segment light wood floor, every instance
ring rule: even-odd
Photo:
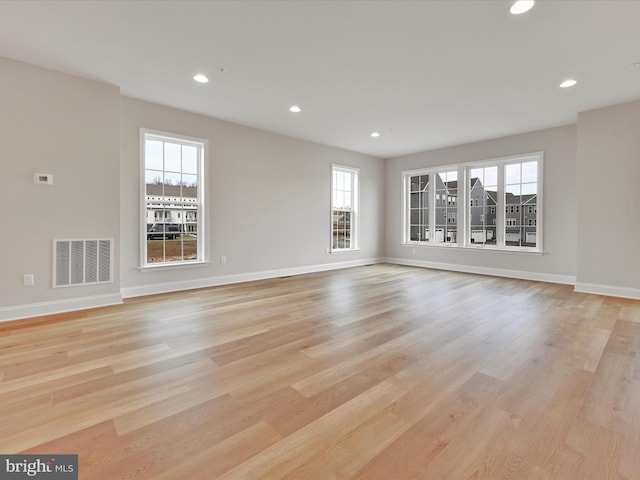
[[[640,302],[575,293],[570,286],[504,279],[389,265],[379,265],[134,299],[116,307],[0,324],[0,453],[78,453],[81,480],[146,479],[160,480],[229,479],[532,479],[640,479]]]

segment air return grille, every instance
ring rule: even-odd
[[[79,239],[77,240],[54,240],[53,286],[57,287],[82,285],[112,282],[112,239]]]

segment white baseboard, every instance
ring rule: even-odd
[[[120,293],[113,293],[115,294],[100,295],[36,303],[6,307],[0,308],[0,322],[54,314],[113,305],[122,304],[122,297]]]
[[[531,272],[483,267],[455,264],[414,260],[410,260],[399,258],[394,258],[388,257],[383,260],[387,263],[420,267],[460,272],[520,279],[572,285],[575,284],[576,278],[572,276]]]
[[[601,295],[634,299],[640,300],[640,289],[629,288],[625,287],[619,287],[606,285],[577,282],[574,289],[576,292],[596,294]]]
[[[384,262],[382,258],[367,259],[339,262],[333,263],[281,269],[205,278],[175,282],[171,282],[132,287],[122,288],[121,293],[123,298],[127,298],[201,288],[245,282],[287,276],[298,275],[345,268],[381,263]]]
[[[640,300],[640,289],[576,282],[576,278],[572,276],[549,274],[434,262],[389,257],[366,259],[300,267],[296,267],[176,282],[172,282],[135,287],[123,288],[120,293],[92,296],[6,307],[0,308],[0,322],[107,306],[121,304],[123,298],[127,298],[229,284],[340,269],[373,264],[386,263],[486,275],[554,283],[574,285],[577,292],[634,299]]]

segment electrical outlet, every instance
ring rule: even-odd
[[[34,284],[34,274],[24,274],[23,277],[23,286],[33,286]]]
[[[222,264],[226,264],[227,262],[227,257],[225,256],[221,256],[220,259],[220,263]]]

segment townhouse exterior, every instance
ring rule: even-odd
[[[492,245],[497,243],[497,187],[484,187],[479,178],[472,178],[469,197],[470,243]],[[507,191],[505,195],[505,244],[511,246],[535,246],[537,233],[537,195],[533,194],[518,195]],[[459,188],[457,180],[445,182],[440,175],[431,175],[435,180],[435,234],[434,243],[456,243],[458,239],[458,208]],[[430,197],[427,193],[431,185],[430,175],[418,175],[411,177],[410,194],[410,241],[430,242],[429,219]]]

